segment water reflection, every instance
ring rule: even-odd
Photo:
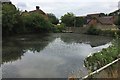
[[[4,40],[3,41],[2,57],[3,59],[2,60],[3,64],[4,62],[8,62],[11,61],[11,62],[15,61],[19,59],[21,59],[21,58],[27,50],[29,50],[35,52],[35,51],[40,52],[43,48],[44,50],[45,45],[46,47],[50,41],[53,41],[49,39],[47,40],[43,39],[46,37],[40,36],[35,36],[37,37],[31,36],[27,35],[29,36],[25,36],[11,37]]]
[[[82,75],[83,76],[87,74],[87,72],[86,68],[83,67],[83,61],[86,56],[91,52],[93,52],[97,50],[93,48],[92,48],[90,44],[86,44],[84,43],[89,42],[91,43],[96,42],[88,39],[86,39],[86,36],[75,34],[49,34],[45,35],[28,35],[13,37],[8,38],[4,40],[3,41],[3,77],[6,78],[65,78],[72,74],[73,74],[79,70]],[[108,42],[113,38],[104,38],[105,41],[102,43],[100,44],[103,44]],[[97,43],[102,41],[99,41],[95,44],[99,45]],[[98,50],[102,49],[100,48],[101,49],[96,49]],[[70,35],[71,37],[71,38],[69,37]],[[83,43],[80,42],[83,41]],[[94,43],[93,45],[95,46]],[[87,37],[89,37],[88,35]]]

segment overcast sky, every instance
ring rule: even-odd
[[[118,9],[118,4],[119,0],[11,0],[13,4],[15,4],[19,9],[24,11],[25,10],[29,10],[27,11],[34,10],[36,6],[40,6],[40,7],[44,12],[48,13],[52,13],[56,15],[56,16],[60,18],[60,16],[61,16],[68,12],[72,12],[76,15],[78,16],[82,16],[88,14],[94,13],[98,13],[102,12],[107,13],[111,12],[117,9]]]

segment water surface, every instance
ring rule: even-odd
[[[89,73],[88,72],[87,69],[83,66],[85,57],[86,57],[91,53],[101,50],[101,49],[110,46],[106,43],[108,43],[113,39],[109,37],[97,36],[86,35],[69,33],[64,33],[62,34],[50,34],[26,35],[20,35],[7,38],[3,39],[3,60],[2,65],[3,75],[2,73],[3,78],[66,78],[77,73],[80,73],[79,76],[84,76]]]

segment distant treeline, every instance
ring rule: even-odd
[[[19,34],[30,33],[45,32],[49,32],[55,30],[54,25],[58,24],[59,22],[59,21],[54,14],[50,13],[51,14],[47,14],[47,18],[48,17],[47,19],[44,15],[37,13],[31,13],[26,15],[22,15],[23,12],[22,12],[15,7],[16,6],[11,3],[3,3],[2,6],[2,32],[4,36],[8,35]]]
[[[2,32],[4,36],[12,35],[17,34],[34,33],[39,33],[58,32],[62,32],[65,28],[66,27],[83,27],[83,25],[88,24],[85,22],[87,22],[85,18],[83,17],[77,17],[72,13],[67,13],[62,16],[61,16],[60,20],[53,14],[52,13],[46,14],[46,18],[44,15],[37,13],[31,13],[23,15],[23,12],[18,9],[11,3],[2,3]],[[91,32],[92,30],[92,33],[99,34],[100,31],[98,30],[94,30],[93,28],[88,31]],[[115,24],[118,25],[120,25],[120,16],[118,16],[118,19]],[[107,16],[106,14],[102,13],[101,12],[101,16]],[[112,13],[111,14],[112,16]]]
[[[74,14],[72,13],[68,13],[61,17],[61,22],[59,22],[59,20],[54,14],[50,13],[45,15],[47,15],[47,19],[44,15],[37,13],[32,13],[24,15],[23,16],[23,12],[18,9],[11,3],[3,3],[2,6],[2,32],[4,36],[9,35],[18,34],[31,33],[46,32],[61,32],[64,28],[65,26],[72,27],[76,26],[77,27],[83,26],[84,22],[85,22],[83,18],[82,17],[80,18],[76,18]]]

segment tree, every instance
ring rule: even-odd
[[[103,17],[107,15],[104,13],[100,13],[100,16],[98,17]]]
[[[19,23],[19,21],[18,20],[20,19],[20,11],[19,10],[17,10],[17,8],[12,3],[8,4],[8,3],[4,3],[2,4],[2,32],[3,32],[3,35],[9,35],[9,34],[12,34],[14,32],[13,29],[16,26],[17,27]],[[17,25],[17,26],[16,25]]]
[[[118,16],[118,24],[120,27],[120,13]]]
[[[2,6],[2,23],[3,21],[2,29],[3,35],[7,35],[6,36],[10,34],[13,34],[20,33],[18,34],[22,33],[26,33],[39,32],[43,32],[47,31],[47,32],[51,30],[52,26],[53,26],[52,23],[41,14],[37,13],[31,13],[27,12],[24,14],[19,11],[12,3],[3,3]]]
[[[73,27],[74,25],[75,17],[73,13],[69,13],[65,14],[65,15],[61,17],[61,22],[65,24],[65,26],[69,27]]]
[[[119,15],[115,17],[115,19],[114,24],[118,26],[119,30],[120,28],[120,13]]]
[[[118,25],[119,30],[120,28],[120,13],[118,16],[118,22],[117,20],[118,24],[117,22]]]
[[[53,14],[52,13],[48,13],[47,15],[50,22],[53,24],[57,25],[59,23],[59,19]]]
[[[83,26],[85,23],[85,19],[82,17],[76,17],[75,20],[75,27],[83,27]]]
[[[46,18],[45,20],[45,18],[42,14],[36,13],[30,13],[32,14],[24,15],[23,14],[22,18],[25,28],[26,31],[24,32],[42,32],[49,31],[51,29],[52,25]]]

